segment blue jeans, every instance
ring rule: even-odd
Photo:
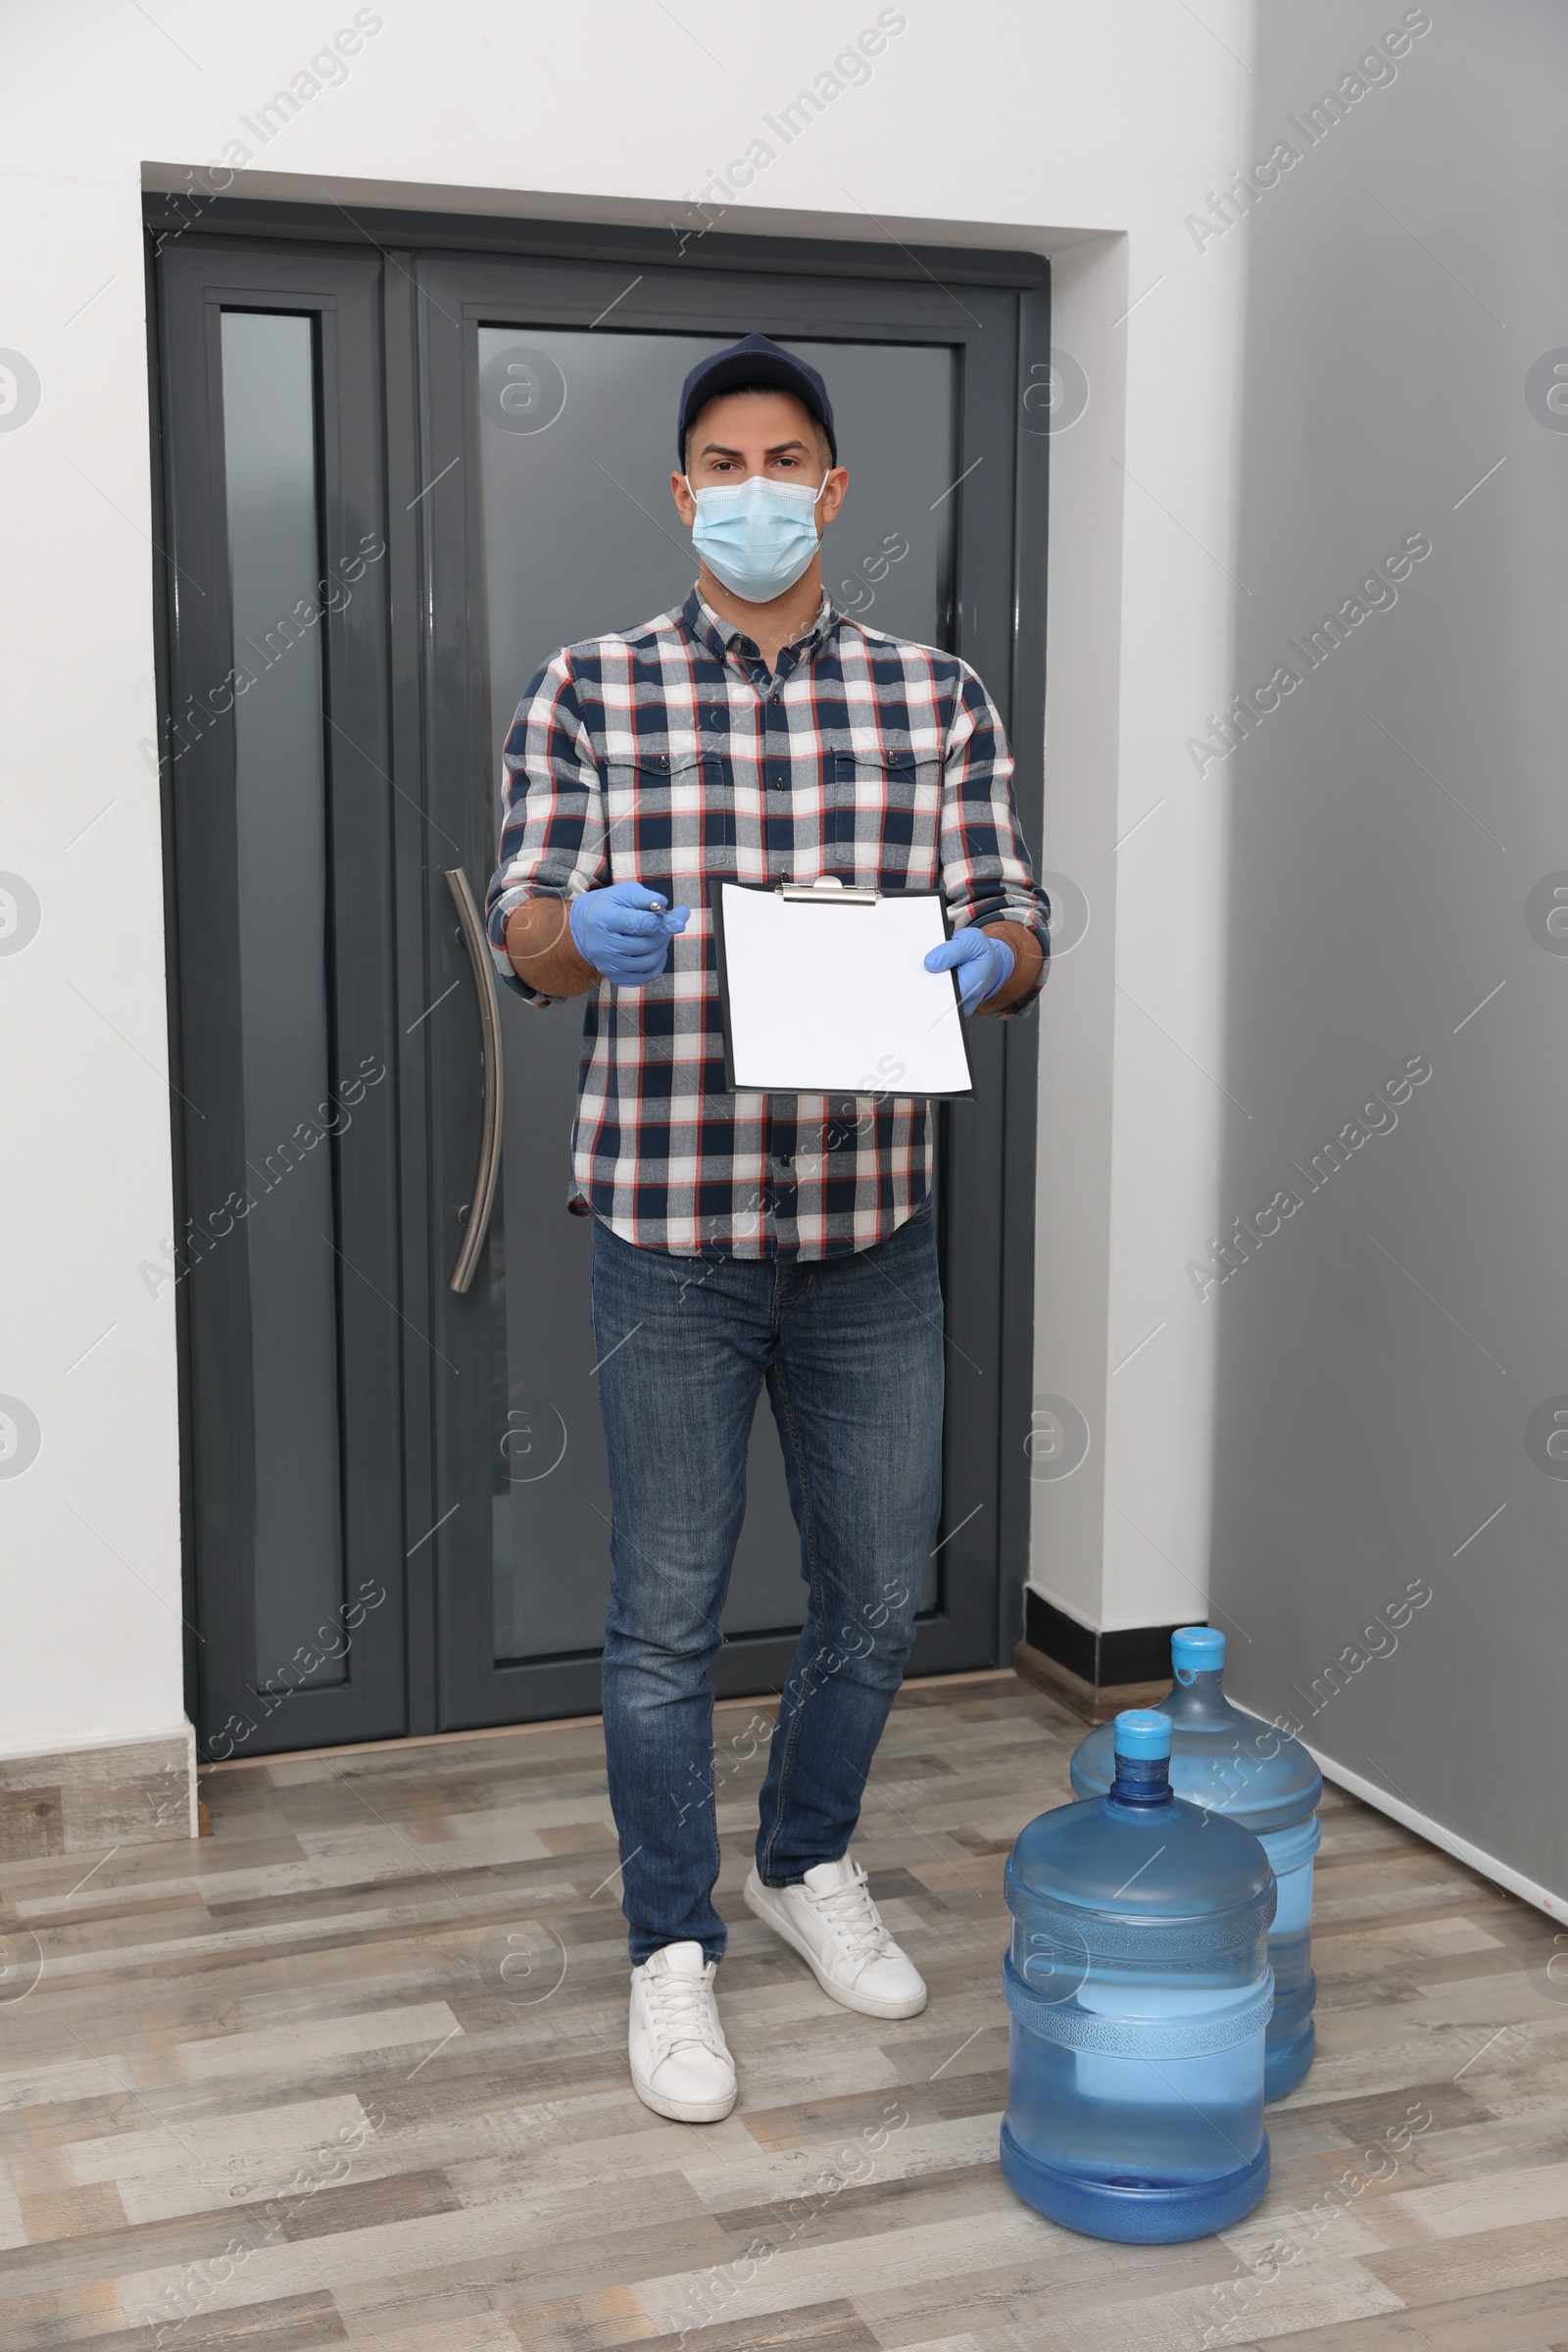
[[[706,1671],[721,1645],[719,1621],[744,1514],[747,1446],[760,1384],[765,1383],[779,1434],[807,1589],[806,1618],[783,1693],[760,1800],[756,1863],[765,1884],[785,1885],[845,1852],[912,1636],[924,1561],[934,1541],[940,1501],[944,1369],[943,1308],[929,1206],[879,1245],[824,1261],[696,1259],[630,1245],[594,1223],[594,1323],[612,1508],[612,1584],[603,1671],[606,1745],[633,1963],[674,1940],[697,1940],[711,1960],[723,1953],[726,1930],[710,1899],[721,1864],[713,1802],[712,1688]]]

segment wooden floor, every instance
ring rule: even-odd
[[[838,2009],[740,1903],[765,1749],[765,1710],[720,1709],[724,1910],[733,1934],[718,1991],[742,2090],[731,2119],[703,2129],[660,2122],[633,2098],[625,2069],[626,1965],[597,1726],[227,1769],[208,1777],[212,1839],[8,1866],[0,2011],[0,2346],[297,2352],[345,2343],[398,2352],[516,2352],[516,2347],[924,2347],[926,2352],[1133,2352],[1287,2342],[1304,2352],[1524,2352],[1568,2345],[1568,1985],[1550,1985],[1551,1924],[1359,1803],[1328,1791],[1316,1908],[1320,2056],[1304,2086],[1271,2115],[1273,2183],[1261,2208],[1226,2237],[1170,2248],[1118,2248],[1063,2232],[1015,2201],[996,2163],[1004,2076],[1003,1857],[1021,1823],[1067,1794],[1066,1762],[1080,1726],[1009,1676],[907,1690],[884,1738],[858,1844],[886,1916],[930,1982],[930,2009],[910,2024],[877,2024]]]

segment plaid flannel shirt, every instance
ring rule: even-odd
[[[929,1104],[886,1096],[786,1097],[727,1092],[709,880],[717,875],[755,883],[811,879],[825,871],[884,890],[941,887],[955,926],[1009,919],[1027,926],[1048,954],[1048,905],[1019,833],[1010,785],[1012,762],[999,715],[975,672],[955,656],[868,629],[823,601],[811,628],[767,669],[751,638],[717,618],[695,589],[682,607],[640,627],[563,648],[528,684],[507,738],[500,861],[487,889],[487,931],[501,980],[531,1004],[553,1002],[518,978],[505,951],[505,923],[517,904],[633,878],[693,910],[662,976],[637,989],[602,982],[586,1003],[568,1206],[600,1216],[625,1241],[678,1254],[818,1260],[885,1240],[929,1194],[932,1142]]]

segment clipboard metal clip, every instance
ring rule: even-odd
[[[876,905],[880,894],[873,888],[844,883],[837,875],[823,874],[809,883],[785,881],[780,887],[780,895],[784,900],[808,901],[823,904]]]

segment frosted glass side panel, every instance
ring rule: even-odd
[[[335,1624],[342,1587],[332,1142],[313,1141],[329,1117],[328,873],[322,707],[322,643],[315,591],[320,575],[312,320],[298,316],[226,312],[221,320],[222,393],[233,644],[244,1117],[249,1189],[254,1204],[229,1245],[247,1250],[254,1407],[257,1681],[341,1681],[342,1668],[328,1664],[306,1676],[295,1654]]]

